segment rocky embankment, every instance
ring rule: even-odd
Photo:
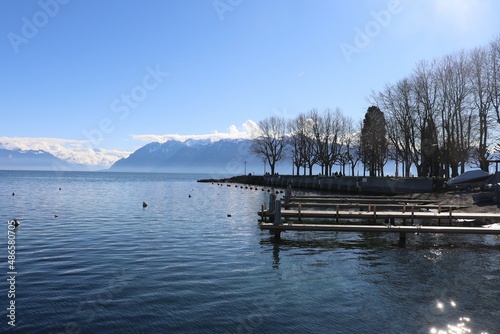
[[[209,183],[235,183],[252,185],[265,186],[267,185],[264,176],[260,176],[250,175],[247,176],[244,175],[240,176],[236,176],[228,178],[216,179],[212,178],[210,179],[206,179],[198,180],[198,182]]]

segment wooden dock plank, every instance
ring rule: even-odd
[[[401,211],[411,211],[412,207],[416,210],[426,210],[441,209],[441,211],[446,211],[459,209],[465,206],[452,205],[444,204],[443,205],[435,204],[412,205],[410,204],[406,205],[398,203],[390,204],[385,203],[381,204],[361,203],[328,203],[306,202],[298,202],[294,203],[282,204],[291,207],[298,207],[300,204],[302,208],[310,207],[325,208],[334,208],[337,206],[340,208],[350,208],[363,210],[370,209],[372,212],[374,207],[377,209],[395,209]]]
[[[315,210],[300,210],[300,218],[313,218],[334,219],[339,218],[362,219],[372,219],[374,218],[381,219],[387,218],[420,219],[482,219],[489,218],[500,221],[500,213],[484,213],[450,212],[435,212],[417,211],[413,212],[379,211],[374,212],[358,211],[345,211]],[[299,210],[281,210],[281,216],[285,218],[299,218]],[[271,217],[272,214],[264,212],[264,217]],[[262,211],[258,214],[262,216]]]
[[[303,202],[332,203],[369,203],[373,204],[384,203],[397,203],[418,204],[416,203],[425,204],[436,203],[436,200],[422,199],[417,199],[394,197],[396,198],[386,197],[378,197],[374,196],[370,197],[369,196],[355,197],[328,196],[327,196],[290,196],[290,203],[297,202]]]
[[[260,228],[263,230],[280,231],[280,232],[289,230],[304,231],[327,231],[350,232],[370,232],[393,233],[420,233],[463,234],[487,234],[500,235],[500,229],[480,227],[455,227],[433,226],[388,226],[390,227],[379,225],[335,225],[313,224],[300,224],[294,223],[274,225],[271,223],[260,223]]]
[[[407,233],[464,234],[487,234],[500,235],[500,228],[451,226],[451,221],[462,220],[491,219],[500,222],[500,213],[482,213],[460,212],[452,211],[457,206],[436,204],[436,201],[424,200],[412,200],[397,198],[377,198],[358,197],[352,198],[323,196],[319,197],[304,196],[298,197],[292,197],[288,188],[284,203],[271,194],[267,211],[264,204],[258,214],[261,218],[259,225],[261,230],[268,230],[273,233],[275,239],[280,239],[281,232],[289,230],[304,231],[364,232],[399,233],[399,241],[401,248],[405,245]],[[439,226],[430,226],[420,221],[425,219],[438,220]],[[339,219],[360,220],[360,224],[347,223],[339,225]],[[382,225],[375,225],[377,220],[384,220],[390,224]],[[403,225],[394,225],[395,219],[403,219]],[[450,221],[450,226],[441,226],[441,220]],[[373,223],[367,225],[365,221],[372,221]],[[362,212],[361,208],[369,208]],[[354,209],[350,211],[345,208]]]

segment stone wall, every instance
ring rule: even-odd
[[[429,178],[401,178],[379,177],[352,177],[348,176],[338,177],[312,176],[273,175],[271,176],[264,176],[265,183],[270,186],[285,187],[291,185],[293,189],[299,189],[322,190],[336,192],[387,194],[401,194],[410,193],[431,192],[433,189],[433,181]]]

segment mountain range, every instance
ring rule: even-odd
[[[265,171],[262,159],[250,152],[251,139],[225,139],[214,141],[207,139],[189,139],[185,141],[170,140],[164,143],[152,142],[138,149],[127,157],[118,160],[106,171],[117,172],[160,172],[183,173],[198,173],[234,175],[239,175],[251,173],[261,174]],[[96,170],[95,166],[73,163],[59,158],[43,150],[31,150],[7,149],[0,146],[0,170],[40,170],[85,171]]]
[[[175,140],[170,140],[164,143],[153,142],[146,145],[137,150],[128,157],[118,160],[110,167],[110,171],[158,172],[214,173],[215,174],[240,174],[261,171],[263,168],[263,164],[256,156],[251,154],[249,150],[251,144],[251,140],[245,139],[224,139],[216,141],[191,139],[183,142]]]
[[[83,170],[89,170],[88,166],[81,164],[72,163],[58,158],[48,152],[41,150],[29,150],[11,149],[0,148],[0,170],[45,170],[60,171]]]

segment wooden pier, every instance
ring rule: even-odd
[[[259,225],[262,230],[267,230],[274,232],[275,238],[279,239],[281,232],[289,230],[302,231],[366,232],[393,233],[400,233],[400,246],[405,246],[407,233],[473,234],[487,234],[500,235],[500,228],[451,226],[461,221],[475,220],[488,218],[500,222],[500,213],[481,213],[459,212],[453,211],[460,206],[450,205],[443,205],[434,201],[404,198],[360,197],[347,198],[339,196],[323,196],[291,197],[291,189],[287,189],[284,201],[277,199],[274,193],[270,195],[268,210],[263,204],[259,213],[260,218]],[[447,226],[441,226],[443,222],[447,222]],[[428,224],[434,221],[434,225]]]

